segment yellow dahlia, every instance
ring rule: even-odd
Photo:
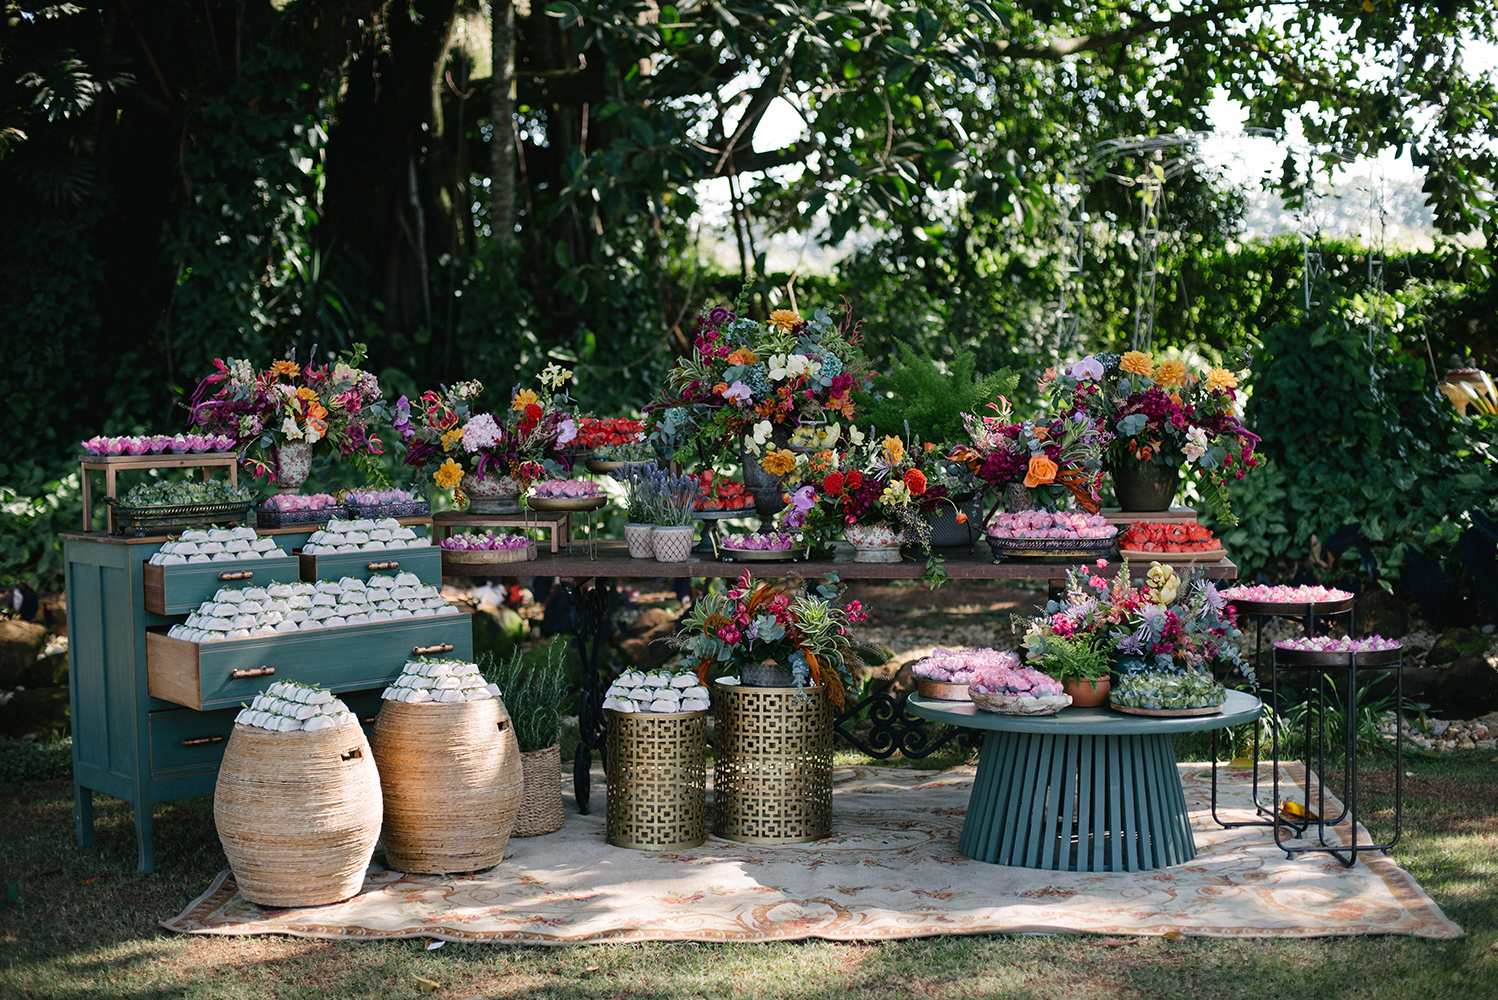
[[[776,449],[771,451],[759,461],[763,469],[770,474],[778,477],[786,475],[795,469],[796,463],[795,455],[787,449]]]
[[[441,434],[441,443],[444,452],[450,451],[464,436],[464,427],[455,427]]]
[[[1209,389],[1218,390],[1236,388],[1239,383],[1238,377],[1232,371],[1222,368],[1212,368],[1207,372],[1206,382]]]
[[[802,321],[799,315],[795,310],[779,309],[770,313],[769,323],[782,332],[791,330]]]
[[[517,390],[512,398],[511,409],[523,413],[529,405],[539,405],[540,401],[538,394],[528,388]]]
[[[1178,360],[1166,360],[1160,362],[1155,369],[1153,377],[1156,383],[1163,387],[1170,388],[1183,386],[1186,382],[1187,372],[1185,362]]]
[[[1137,351],[1130,351],[1123,355],[1120,362],[1120,369],[1129,374],[1143,376],[1150,376],[1154,370],[1154,366],[1148,354]]]
[[[438,488],[449,489],[458,485],[464,473],[463,467],[452,459],[448,458],[434,473],[434,481]]]
[[[883,449],[887,463],[891,466],[899,465],[904,460],[904,444],[898,437],[886,436],[883,441]]]
[[[287,360],[276,360],[270,367],[270,373],[274,376],[278,376],[283,375],[294,378],[300,374],[300,368],[298,364],[293,361]]]

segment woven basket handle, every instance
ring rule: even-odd
[[[257,668],[243,669],[235,669],[230,672],[230,679],[246,679],[264,676],[269,676],[274,675],[276,671],[273,666],[262,666]]]
[[[367,564],[367,569],[373,571],[397,569],[399,566],[399,562],[394,560],[379,562],[371,562]]]
[[[253,577],[253,571],[247,570],[242,571],[230,572],[222,572],[218,574],[218,580],[223,581],[246,580]]]
[[[453,651],[454,647],[451,643],[441,643],[429,646],[419,646],[413,647],[412,656],[422,656]]]

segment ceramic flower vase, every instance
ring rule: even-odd
[[[288,441],[281,444],[277,449],[275,477],[278,494],[297,494],[310,473],[312,445],[305,441]]]
[[[1108,468],[1113,481],[1115,494],[1122,510],[1132,512],[1161,512],[1169,509],[1179,487],[1180,471],[1177,467],[1160,464],[1126,461]]]
[[[646,523],[637,523],[631,522],[624,525],[625,536],[630,556],[637,559],[649,559],[655,557],[652,542],[653,525]]]
[[[519,483],[509,476],[494,476],[476,477],[471,473],[466,473],[460,482],[460,487],[469,499],[468,513],[479,514],[520,514],[520,492]]]
[[[875,525],[849,525],[844,531],[844,538],[855,547],[854,563],[899,563],[902,558],[900,550],[901,536],[899,532],[882,523]]]
[[[681,526],[655,526],[650,537],[654,556],[658,562],[669,563],[686,563],[691,555],[691,547],[694,540],[695,530],[691,524]]]
[[[1063,681],[1063,693],[1072,697],[1072,707],[1097,707],[1105,704],[1112,682],[1107,675],[1095,680],[1072,678]]]

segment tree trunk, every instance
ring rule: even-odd
[[[515,27],[513,0],[491,0],[492,36],[491,116],[493,127],[491,139],[491,231],[498,246],[507,250],[513,243],[515,202],[514,51]]]

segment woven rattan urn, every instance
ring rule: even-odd
[[[564,821],[561,788],[560,746],[556,744],[540,750],[520,753],[523,777],[523,793],[512,835],[516,837],[532,837],[551,833],[561,828]]]
[[[522,774],[519,753],[508,713],[499,699],[446,703],[384,701],[375,724],[373,746],[384,795],[383,841],[387,865],[397,871],[427,874],[470,872],[492,867],[502,861],[520,803]]]
[[[770,845],[809,842],[827,837],[831,831],[832,803],[832,710],[823,689],[753,687],[719,681],[715,690],[714,835],[742,843]]]
[[[620,712],[608,708],[606,748],[607,772],[606,809],[606,840],[613,846],[648,851],[664,851],[700,846],[706,839],[706,711],[672,713]]]
[[[382,809],[380,778],[368,743],[357,721],[320,731],[271,732],[261,728],[236,724],[226,747],[218,775],[214,799],[214,820],[241,895],[251,902],[274,907],[314,906],[342,901],[359,893],[380,832]]]

